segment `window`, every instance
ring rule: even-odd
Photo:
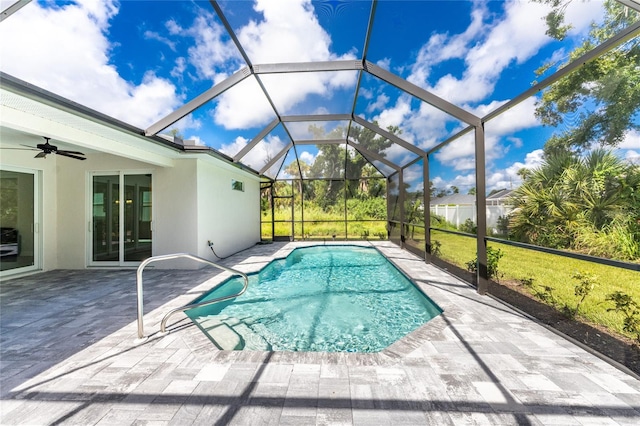
[[[240,191],[244,192],[244,183],[241,181],[239,181],[232,179],[232,190]]]

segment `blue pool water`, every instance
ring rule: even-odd
[[[222,349],[249,349],[285,351],[368,352],[380,351],[442,312],[440,308],[415,287],[411,282],[374,248],[351,246],[316,246],[294,250],[287,258],[273,261],[260,272],[249,276],[249,287],[245,294],[231,301],[193,309],[185,313]],[[234,277],[221,284],[208,294],[198,299],[198,302],[238,292],[242,286],[242,278]]]

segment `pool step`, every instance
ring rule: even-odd
[[[243,340],[239,334],[235,332],[232,328],[217,318],[213,317],[202,317],[198,319],[198,321],[201,327],[208,336],[219,349],[224,350],[241,350],[244,346]]]
[[[251,318],[240,319],[223,315],[217,316],[213,315],[211,316],[201,317],[197,320],[201,327],[218,348],[222,350],[245,350],[268,351],[272,349],[270,344],[262,337],[251,329],[246,322],[252,323]]]

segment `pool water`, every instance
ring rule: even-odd
[[[413,285],[402,273],[374,248],[351,246],[315,246],[295,249],[287,258],[273,261],[259,273],[249,275],[249,285],[245,294],[233,300],[190,310],[187,314],[221,349],[248,349],[285,351],[378,352],[441,313],[441,309]],[[208,294],[195,301],[199,302],[239,292],[243,279],[234,277],[221,284]]]

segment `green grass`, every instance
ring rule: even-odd
[[[636,302],[640,303],[640,273],[633,271],[589,262],[507,245],[498,243],[490,242],[489,247],[502,250],[504,257],[500,260],[498,268],[503,280],[519,281],[523,279],[533,278],[534,289],[541,290],[544,285],[554,288],[551,293],[557,300],[560,307],[566,305],[570,308],[575,308],[578,298],[574,293],[578,281],[571,276],[577,272],[589,272],[597,276],[597,284],[580,307],[579,315],[591,322],[602,325],[628,337],[635,337],[622,330],[622,315],[606,311],[614,305],[605,300],[607,295],[616,291],[620,291],[631,296]],[[441,258],[465,269],[466,263],[476,257],[476,242],[473,238],[433,231],[431,239],[440,241]]]
[[[345,236],[344,213],[340,211],[336,212],[326,212],[317,207],[309,208],[305,206],[304,219],[304,236],[300,221],[294,224],[294,235],[296,239],[315,239],[332,238],[335,234],[337,239],[379,239],[382,234],[386,240],[386,221],[377,221],[373,222],[363,221],[349,221],[348,226],[348,235]],[[276,209],[275,220],[287,221],[289,222],[275,222],[274,236],[291,236],[291,209]],[[271,223],[262,223],[262,238],[271,238]],[[262,221],[270,221],[271,217],[270,212],[263,212]],[[294,212],[296,222],[303,218],[299,209]]]

